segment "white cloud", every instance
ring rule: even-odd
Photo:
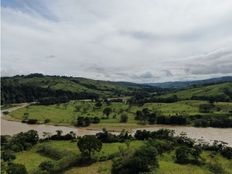
[[[126,80],[138,82],[152,82],[172,80],[181,80],[213,77],[223,75],[231,75],[230,65],[232,64],[232,55],[228,54],[223,57],[224,53],[219,49],[225,49],[230,52],[232,48],[232,1],[223,0],[219,1],[215,0],[185,0],[187,1],[175,0],[171,1],[165,0],[161,1],[157,0],[152,1],[148,0],[136,0],[132,1],[126,0],[121,1],[117,0],[110,1],[106,0],[93,1],[91,0],[53,0],[49,1],[43,0],[33,2],[26,0],[20,1],[20,6],[17,0],[12,1],[15,5],[7,3],[7,0],[3,0],[2,13],[2,74],[13,75],[21,73],[41,72],[47,74],[82,76],[96,79],[115,80]],[[206,54],[210,52],[213,56]],[[220,60],[214,58],[219,56]],[[224,69],[220,68],[220,64]]]

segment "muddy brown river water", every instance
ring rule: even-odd
[[[24,132],[32,129],[36,130],[41,138],[42,138],[44,132],[48,132],[54,134],[56,133],[56,130],[62,130],[64,134],[68,133],[71,131],[75,132],[78,136],[89,135],[93,135],[100,131],[98,131],[79,128],[63,126],[57,126],[41,124],[35,125],[31,125],[15,121],[9,121],[5,119],[4,120],[4,116],[1,112],[1,135],[12,135],[16,134],[20,132]],[[212,142],[213,140],[217,140],[227,142],[229,146],[232,146],[232,128],[198,128],[186,126],[180,126],[160,125],[154,125],[154,127],[144,128],[133,129],[132,134],[138,129],[142,130],[144,129],[152,131],[158,130],[162,128],[165,128],[174,130],[176,134],[177,135],[183,132],[185,132],[186,133],[188,137],[198,139],[203,139],[208,142]],[[26,104],[21,106],[6,110],[10,112],[21,107],[25,107],[27,105]]]

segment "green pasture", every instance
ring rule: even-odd
[[[46,119],[50,120],[49,124],[68,125],[75,125],[76,120],[79,116],[90,117],[97,117],[101,118],[100,124],[96,125],[92,124],[93,127],[105,126],[109,125],[114,126],[119,125],[124,123],[120,123],[120,115],[125,112],[128,116],[128,121],[125,125],[133,128],[138,122],[134,119],[136,111],[141,110],[144,108],[148,108],[153,111],[160,111],[164,115],[168,116],[177,115],[182,115],[187,117],[193,115],[199,114],[209,116],[219,116],[228,114],[231,110],[232,106],[232,102],[218,102],[214,104],[218,109],[212,112],[208,113],[199,113],[199,105],[207,103],[207,101],[191,100],[186,100],[173,103],[147,103],[142,106],[130,106],[127,104],[114,102],[108,105],[104,102],[100,108],[96,108],[95,102],[89,101],[71,101],[67,103],[44,106],[46,105],[31,105],[24,108],[19,109],[9,114],[15,119],[22,120],[25,118],[24,114],[28,112],[28,119],[37,119],[42,124]],[[106,117],[103,113],[104,108],[109,107],[112,109],[112,113],[110,115],[108,120]]]

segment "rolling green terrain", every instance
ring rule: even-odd
[[[48,146],[58,151],[66,152],[66,154],[71,153],[78,156],[80,153],[78,148],[76,142],[64,141],[50,141],[38,144],[28,151],[17,153],[16,158],[13,162],[25,165],[30,174],[38,167],[41,162],[49,160],[56,161],[53,159],[38,153],[37,151],[40,146]],[[175,163],[175,156],[174,151],[168,152],[170,153],[165,153],[159,157],[159,168],[153,172],[160,174],[214,174],[208,170],[207,164],[201,166],[190,164],[179,164]],[[93,164],[80,167],[74,167],[65,171],[65,174],[80,174],[84,173],[89,174],[109,174],[110,172],[112,163],[111,160],[105,160],[107,161],[93,163]],[[225,171],[229,174],[232,173],[231,169],[232,161],[224,158],[218,154],[212,158],[211,152],[207,151],[204,151],[201,156],[204,159],[205,163],[215,163],[220,164]],[[102,157],[107,156],[113,155],[119,151],[119,147],[127,148],[125,143],[111,143],[109,144],[103,144],[102,150],[94,155],[99,159]],[[131,141],[130,146],[129,144],[129,149],[133,151],[137,149],[143,145],[144,141]]]
[[[230,82],[226,82],[228,83],[223,83],[211,85],[204,86],[194,87],[187,89],[181,90],[176,92],[172,92],[168,94],[162,96],[160,96],[164,98],[176,95],[179,99],[184,100],[192,99],[193,97],[197,98],[219,98],[217,99],[222,98],[226,100],[231,100],[232,94],[232,83]]]

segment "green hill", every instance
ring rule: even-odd
[[[211,99],[217,101],[231,101],[232,99],[232,82],[225,82],[227,83],[223,83],[211,85],[204,85],[183,90],[176,91],[165,95],[162,95],[161,98],[167,98],[176,95],[178,99],[184,100],[191,99],[196,99],[209,100]]]
[[[100,97],[115,97],[126,96],[130,95],[134,92],[146,88],[145,85],[140,85],[132,83],[113,82],[107,81],[102,81],[83,78],[77,77],[53,76],[49,76],[40,74],[31,74],[26,76],[2,77],[1,80],[2,83],[1,88],[1,100],[2,104],[7,103],[28,102],[37,101],[41,101],[51,103],[61,102],[65,102],[72,99],[94,99]],[[153,88],[155,87],[146,87],[148,88]]]

